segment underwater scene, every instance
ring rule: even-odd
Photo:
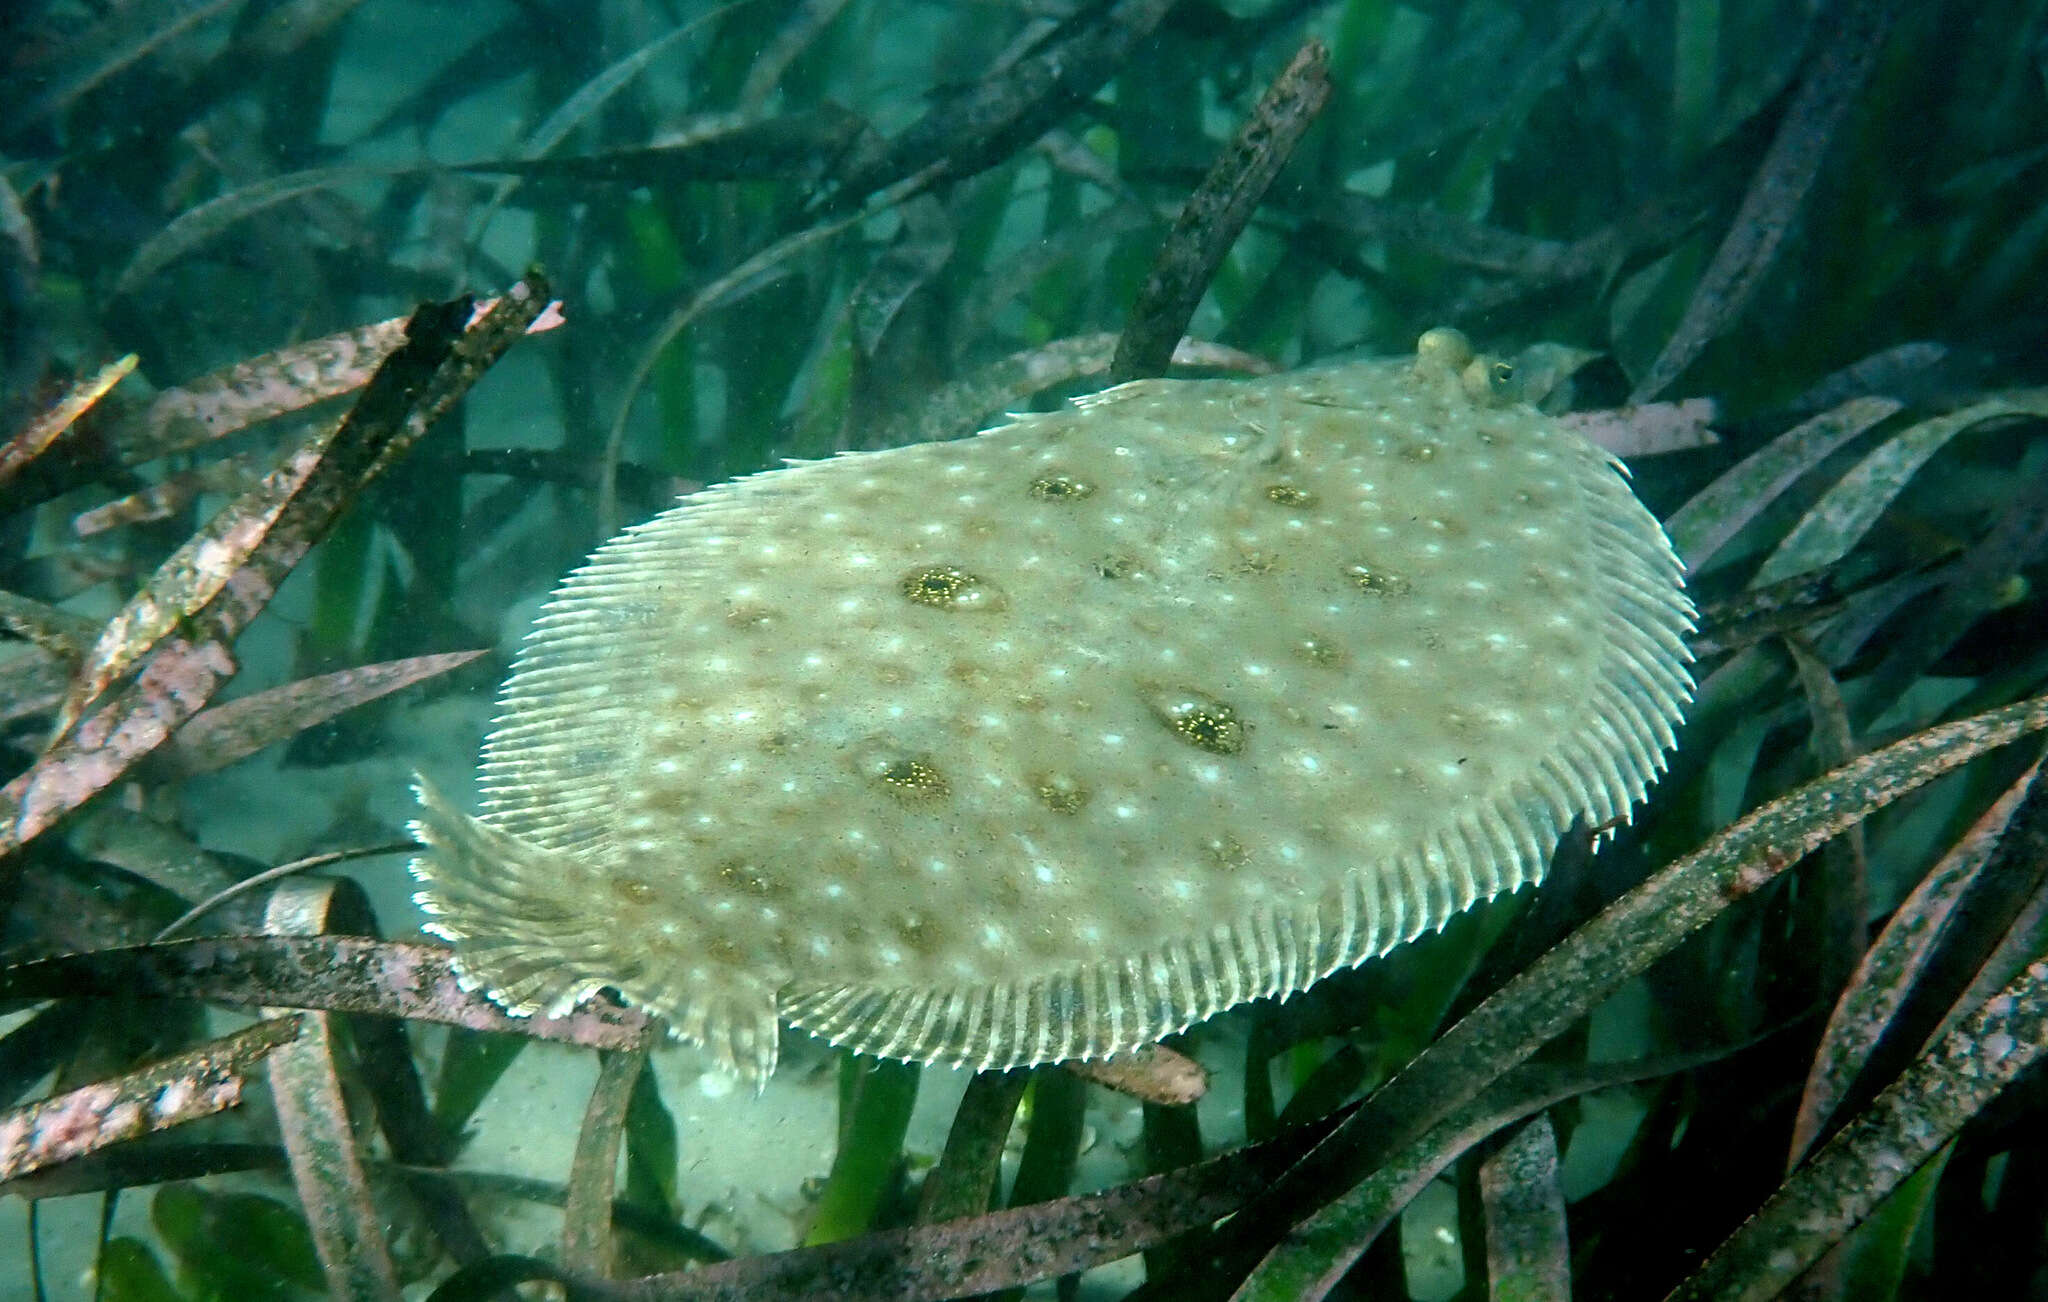
[[[2048,1297],[2048,489],[2048,0],[11,0],[0,7],[0,1302],[912,1300],[1507,1302]]]

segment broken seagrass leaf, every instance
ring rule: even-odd
[[[502,1008],[462,988],[447,949],[437,945],[378,941],[358,936],[249,936],[201,938],[71,953],[0,967],[0,1000],[94,997],[198,999],[238,1006],[296,1007],[431,1023],[552,1040],[601,1049],[637,1047],[646,1037],[644,1013],[597,1000],[564,1018],[510,1018]]]
[[[409,317],[399,317],[365,325],[272,351],[196,378],[156,396],[138,418],[113,432],[114,454],[122,464],[136,464],[226,437],[250,426],[362,388],[380,365],[405,343]],[[527,334],[541,333],[564,323],[558,301],[549,303],[524,329]],[[475,303],[467,328],[474,328],[500,300],[488,297]]]
[[[372,1196],[343,1094],[340,1063],[341,1032],[332,1013],[303,1012],[304,1032],[271,1054],[265,1065],[279,1132],[319,1263],[336,1297],[385,1299],[399,1296],[396,1274],[381,1216]],[[332,927],[349,925],[351,912],[366,913],[353,882],[302,878],[285,883],[272,893],[264,909],[263,932],[272,937],[318,937]]]
[[[1786,533],[1752,578],[1751,586],[1766,586],[1839,561],[1856,546],[1925,464],[1959,434],[1983,424],[2003,420],[2048,418],[2048,389],[2011,390],[1912,425],[1874,449],[1816,500],[1792,529]]]
[[[1171,1107],[1192,1105],[1208,1092],[1208,1073],[1198,1062],[1163,1044],[1151,1044],[1108,1059],[1075,1062],[1068,1068],[1093,1083],[1154,1105]]]
[[[117,1143],[223,1111],[239,1104],[247,1075],[267,1056],[298,1039],[304,1019],[295,1014],[264,1021],[171,1058],[0,1113],[0,1183]]]
[[[1869,1063],[1881,1039],[1886,1036],[1935,958],[1937,947],[1973,884],[1991,862],[2013,818],[2030,793],[2041,766],[2037,758],[1971,826],[1897,906],[1834,1005],[1806,1078],[1785,1167],[1788,1175],[1804,1160]]]
[[[1675,402],[1660,402],[1617,408],[1569,412],[1559,416],[1559,421],[1618,457],[1626,458],[1661,454],[1712,446],[1720,439],[1710,426],[1718,417],[1718,405],[1710,398],[1693,398]]]
[[[1691,571],[1697,573],[1752,520],[1809,471],[1842,446],[1897,413],[1902,405],[1886,397],[1857,398],[1805,421],[1779,435],[1719,476],[1667,518],[1666,529]]]
[[[1431,331],[1413,359],[1380,359],[1249,382],[1140,380],[960,442],[921,444],[772,471],[709,490],[606,545],[555,594],[517,661],[482,762],[483,812],[474,819],[422,783],[420,898],[469,979],[515,1012],[559,1011],[610,985],[756,1084],[773,1069],[779,1019],[866,1054],[987,1069],[1106,1056],[1147,1044],[1245,1000],[1291,994],[1539,877],[1565,827],[1624,817],[1660,769],[1691,687],[1684,636],[1693,623],[1676,555],[1605,452],[1502,393],[1498,369],[1453,331]]]
[[[385,359],[346,418],[309,441],[277,475],[296,484],[280,506],[261,488],[228,505],[200,536],[177,553],[109,625],[76,676],[58,716],[64,726],[31,767],[0,788],[0,852],[34,839],[154,751],[175,728],[198,711],[237,669],[229,647],[237,633],[267,605],[277,586],[375,475],[405,453],[549,306],[545,279],[535,270],[478,319],[467,301],[425,305],[408,320],[408,342]],[[0,886],[9,880],[14,861],[0,853]],[[87,716],[82,708],[104,692],[107,700]],[[118,683],[138,663],[141,669],[124,687]],[[472,316],[466,329],[458,324],[458,314]]]
[[[210,461],[168,475],[135,491],[82,511],[72,518],[73,534],[83,539],[121,526],[165,519],[194,506],[204,495],[215,493],[238,497],[252,489],[274,465],[290,452],[290,447],[272,447]]]
[[[1569,1244],[1559,1145],[1547,1112],[1540,1112],[1480,1164],[1479,1183],[1484,1212],[1488,1278],[1495,1297],[1561,1298],[1570,1296]]]
[[[2039,696],[1923,730],[1886,746],[1754,809],[1617,900],[1475,1006],[1353,1111],[1308,1160],[1294,1166],[1209,1240],[1206,1268],[1226,1278],[1265,1259],[1232,1297],[1250,1302],[1311,1297],[1310,1278],[1337,1280],[1348,1267],[1342,1258],[1362,1249],[1414,1194],[1388,1198],[1390,1184],[1437,1145],[1432,1130],[1463,1125],[1461,1118],[1531,1056],[1717,916],[1763,890],[1819,846],[1926,783],[1995,748],[2048,727],[2048,696]],[[1474,1140],[1500,1128],[1489,1122]]]
[[[73,385],[61,400],[0,446],[0,485],[4,485],[49,448],[121,380],[134,370],[138,360],[137,355],[129,354]]]
[[[351,708],[460,667],[487,653],[483,649],[421,656],[366,665],[292,682],[204,710],[188,721],[153,758],[163,774],[190,777],[225,767],[266,747],[288,739]]]

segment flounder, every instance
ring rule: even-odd
[[[1692,690],[1681,562],[1612,459],[1561,424],[1501,395],[1500,372],[1453,331],[1431,331],[1411,359],[1370,360],[1257,380],[1139,380],[971,437],[795,464],[709,489],[604,545],[554,593],[517,659],[481,764],[482,813],[471,818],[421,782],[419,899],[468,980],[515,1012],[558,1011],[611,986],[758,1087],[774,1067],[780,1019],[863,1053],[987,1069],[1104,1056],[1145,1044],[1247,1000],[1299,991],[1539,876],[1567,826],[1624,818],[1660,770]]]

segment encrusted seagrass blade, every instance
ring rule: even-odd
[[[480,821],[425,796],[425,896],[477,980],[513,1005],[548,1003],[613,984],[757,1079],[773,1062],[773,1016],[868,1053],[989,1068],[1110,1054],[1153,1040],[1246,999],[1295,992],[1539,876],[1565,827],[1625,817],[1660,769],[1691,690],[1681,565],[1611,459],[1556,422],[1496,395],[1494,371],[1450,332],[1431,332],[1416,359],[1359,363],[1254,382],[1138,382],[965,439],[798,465],[715,488],[604,546],[552,599],[515,666],[483,764]]]

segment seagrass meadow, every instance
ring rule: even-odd
[[[1903,1299],[2048,1295],[2048,794],[2036,784],[2048,706],[2048,4],[2040,0],[1228,0],[24,0],[0,8],[0,1299],[1219,1299]]]

